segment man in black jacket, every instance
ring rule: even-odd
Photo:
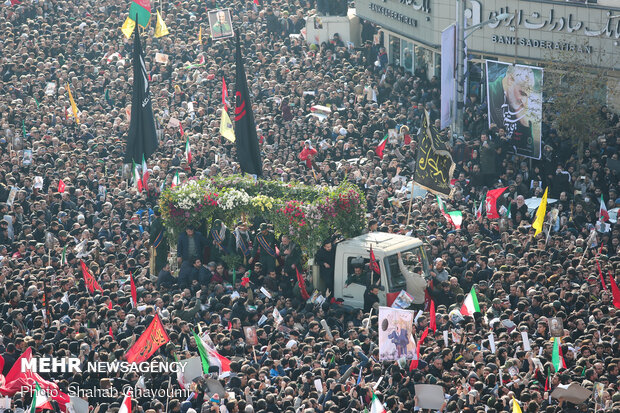
[[[194,227],[190,225],[187,227],[185,232],[180,235],[177,245],[177,258],[179,266],[179,283],[185,284],[185,281],[190,280],[191,276],[194,272],[193,264],[196,259],[201,259],[203,250],[207,243],[207,239],[198,231],[195,231]]]

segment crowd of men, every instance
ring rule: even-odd
[[[549,124],[543,130],[543,158],[531,161],[511,155],[504,131],[488,125],[485,105],[472,98],[465,111],[467,133],[453,142],[455,192],[447,206],[465,213],[461,230],[446,222],[432,196],[414,198],[408,220],[408,180],[415,167],[415,135],[425,108],[434,120],[439,116],[439,81],[419,63],[413,73],[388,62],[385,50],[372,40],[377,30],[365,22],[360,48],[350,48],[336,36],[329,42],[311,46],[298,36],[317,3],[311,0],[160,2],[170,35],[156,39],[148,28],[143,37],[160,145],[148,162],[151,174],[142,193],[134,187],[122,162],[132,84],[131,42],[119,31],[129,6],[115,1],[84,2],[22,0],[0,7],[1,86],[0,181],[0,327],[4,377],[29,346],[34,354],[107,361],[120,360],[158,313],[171,340],[153,356],[170,362],[199,354],[192,331],[207,331],[218,352],[231,360],[230,373],[220,379],[227,393],[222,397],[209,394],[203,377],[191,384],[192,397],[134,397],[132,411],[151,413],[165,412],[360,412],[369,407],[374,394],[388,412],[410,412],[419,407],[414,384],[441,384],[446,396],[443,412],[510,412],[516,400],[524,412],[563,412],[620,411],[618,302],[613,302],[611,278],[620,274],[620,225],[599,220],[600,198],[610,211],[620,205],[618,172],[611,167],[620,152],[619,118],[604,106],[599,113],[608,133],[591,141],[581,157]],[[148,265],[163,222],[156,207],[159,196],[179,171],[181,178],[239,173],[233,145],[219,136],[222,78],[234,79],[233,40],[210,41],[206,11],[229,6],[235,27],[239,29],[260,141],[265,179],[334,185],[346,178],[365,190],[371,229],[418,237],[426,243],[431,266],[426,282],[436,307],[438,329],[422,342],[418,367],[379,360],[377,311],[346,309],[333,293],[321,304],[306,303],[292,271],[297,266],[306,273],[301,252],[287,239],[276,239],[268,228],[238,223],[220,238],[223,223],[201,236],[190,227],[169,260],[167,243],[158,244],[154,265]],[[154,389],[179,388],[175,374],[118,373],[41,373],[67,393],[75,385],[88,389],[142,385]],[[501,219],[475,218],[474,209],[489,188],[509,187],[498,201],[503,210]],[[543,233],[534,238],[533,215],[524,200],[540,196],[547,186],[552,199]],[[250,255],[244,270],[252,270],[247,284],[239,273],[233,287],[231,270],[217,253],[222,245]],[[575,382],[596,393],[580,404],[549,397],[554,388]],[[555,371],[549,319],[562,320],[561,348],[565,367]],[[482,311],[470,317],[451,317],[473,285]],[[255,245],[245,252],[238,242],[237,230],[253,234],[242,239],[257,244],[257,233],[284,256],[277,260]],[[317,256],[326,285],[333,276],[334,246],[327,241]],[[118,411],[123,397],[90,397],[87,403],[99,413]],[[374,151],[384,134],[398,125],[407,125],[411,134],[389,141],[382,159]],[[30,408],[32,392],[14,393],[4,411],[20,412]],[[82,259],[104,290],[89,293],[79,268]],[[245,344],[244,326],[257,326],[258,346]],[[311,114],[310,106],[319,104],[333,109],[325,120]],[[428,311],[414,325],[416,341],[429,323]],[[135,278],[139,305],[132,309],[129,274]],[[65,85],[69,84],[80,114],[73,118]],[[187,134],[193,152],[190,164],[182,154]],[[155,62],[155,52],[169,56],[166,64]],[[527,331],[531,349],[526,350],[521,336]],[[487,338],[492,331],[496,336],[493,352]],[[275,307],[283,318],[279,324],[272,315]],[[446,346],[443,330],[452,333]],[[169,264],[178,258],[179,271]]]

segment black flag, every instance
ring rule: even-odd
[[[132,97],[131,117],[127,140],[125,159],[125,163],[131,163],[142,164],[143,155],[145,160],[154,153],[158,146],[158,142],[157,138],[150,94],[149,80],[144,61],[138,27],[136,23],[134,34],[134,44],[132,61],[133,65],[133,75],[134,79]]]
[[[239,33],[236,33],[236,55],[235,108],[235,122],[236,148],[237,156],[242,172],[262,176],[262,163],[254,118],[249,93],[240,44]]]
[[[450,185],[450,181],[455,167],[449,148],[446,142],[439,134],[434,125],[431,125],[428,112],[425,110],[416,150],[416,167],[413,180],[417,185],[437,195],[450,196],[452,189]]]

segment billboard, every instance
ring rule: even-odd
[[[440,128],[443,129],[451,125],[453,113],[452,112],[454,96],[455,68],[455,46],[456,26],[452,25],[443,30],[441,36],[441,121]]]
[[[540,159],[541,155],[542,96],[543,78],[543,69],[536,67],[486,60],[486,67],[488,115],[489,127],[496,125],[498,129],[504,129],[512,153],[519,155],[536,159]]]

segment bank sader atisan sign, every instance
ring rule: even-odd
[[[481,0],[469,0],[470,7],[465,10],[469,25],[475,25],[504,13],[510,14],[507,18],[488,24],[489,29],[506,27],[515,32],[515,36],[492,35],[491,40],[495,43],[547,49],[552,50],[567,51],[583,53],[592,53],[592,47],[584,44],[580,45],[575,43],[559,41],[546,41],[517,36],[520,28],[552,33],[564,33],[571,36],[597,38],[602,37],[620,39],[620,20],[608,10],[599,23],[590,23],[583,20],[583,15],[575,13],[557,11],[555,7],[548,4],[541,4],[540,7],[550,7],[545,10],[526,12],[521,9],[514,9],[507,6],[498,9],[483,13]]]

